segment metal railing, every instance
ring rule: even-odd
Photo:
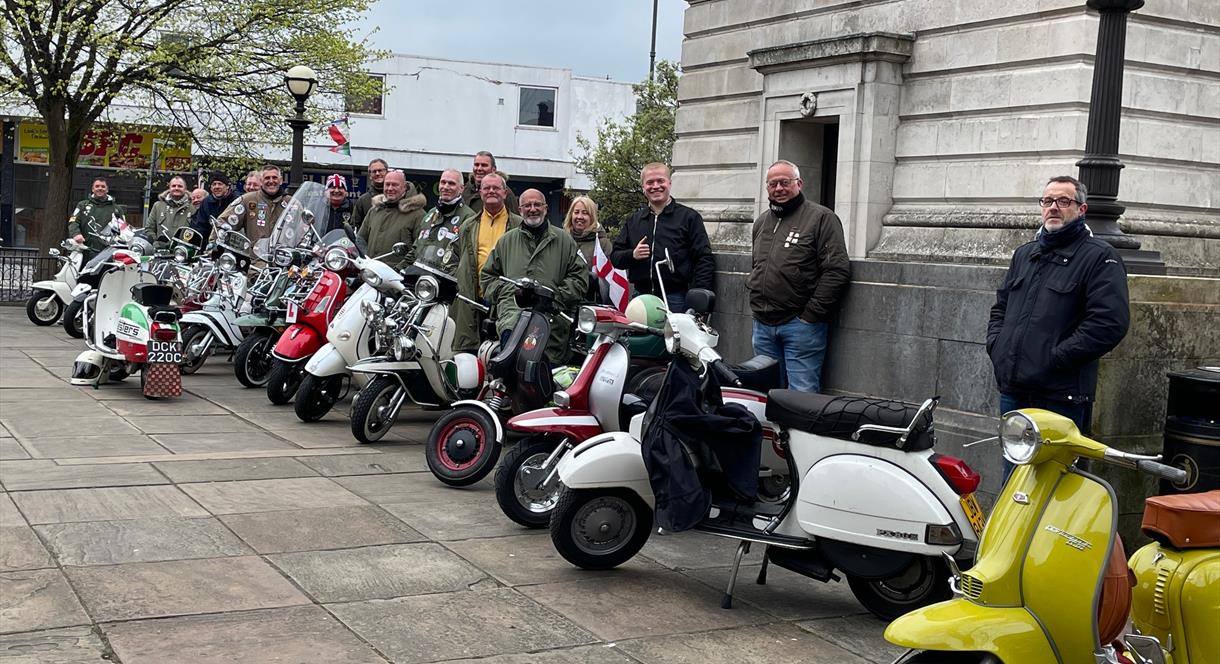
[[[32,293],[31,283],[53,277],[59,268],[59,262],[54,257],[44,254],[40,255],[38,249],[12,248],[0,248],[0,304],[17,303],[24,303]]]

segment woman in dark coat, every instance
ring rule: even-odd
[[[569,233],[577,243],[581,255],[590,267],[589,284],[585,297],[585,301],[608,305],[610,301],[606,286],[591,272],[595,259],[595,244],[600,245],[603,260],[608,260],[612,243],[598,222],[598,205],[588,196],[580,196],[571,203],[563,223],[563,229]]]

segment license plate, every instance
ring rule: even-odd
[[[182,360],[182,349],[179,341],[164,341],[155,339],[149,341],[148,345],[147,362],[151,364],[161,363],[176,364],[181,364]]]
[[[960,503],[975,533],[976,537],[981,537],[986,520],[985,515],[973,493],[959,497]]]
[[[286,322],[289,324],[293,324],[297,322],[299,309],[297,304],[291,301],[288,301],[286,307]]]

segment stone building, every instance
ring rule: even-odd
[[[942,398],[940,429],[950,451],[966,439],[993,435],[998,397],[983,344],[988,311],[1012,250],[1031,238],[1040,221],[1035,200],[1049,176],[1077,173],[1076,161],[1083,157],[1099,18],[1082,0],[1011,0],[985,3],[954,0],[782,0],[688,0],[674,152],[674,197],[702,211],[719,254],[720,327],[731,358],[749,353],[748,308],[741,276],[748,270],[749,223],[767,204],[762,178],[768,164],[783,157],[801,166],[807,196],[833,208],[844,223],[854,279],[832,339],[825,384],[831,390],[917,400],[939,393]],[[1158,448],[1165,401],[1165,371],[1220,360],[1220,162],[1220,2],[1154,2],[1129,15],[1121,135],[1123,229],[1163,256],[1169,276],[1132,276],[1133,328],[1127,339],[1103,364],[1093,432],[1126,449]],[[964,453],[988,478],[986,489],[997,489],[998,449]]]

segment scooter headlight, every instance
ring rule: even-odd
[[[366,283],[374,288],[378,288],[382,284],[383,280],[377,273],[370,269],[366,268],[360,272],[361,279]]]
[[[397,361],[405,361],[412,358],[415,353],[415,346],[413,341],[405,334],[394,335],[392,343],[392,350]]]
[[[664,339],[666,351],[672,355],[677,355],[680,349],[681,339],[680,334],[673,328],[667,319],[664,328]]]
[[[382,316],[384,309],[381,304],[372,300],[365,300],[360,304],[361,313],[367,321],[374,321],[378,319]]]
[[[999,430],[999,437],[1001,442],[1003,455],[1010,462],[1019,465],[1029,463],[1041,447],[1042,443],[1041,433],[1033,420],[1019,411],[1011,411],[1003,416]]]
[[[174,261],[180,263],[186,263],[190,258],[188,249],[180,246],[174,249],[173,256]]]
[[[237,268],[238,262],[236,257],[231,253],[225,252],[216,261],[216,266],[221,270],[227,272],[234,272]]]
[[[415,295],[418,300],[425,303],[433,301],[439,295],[439,283],[434,277],[425,275],[420,277],[417,281],[415,287]]]
[[[276,249],[273,255],[273,261],[275,265],[281,268],[291,266],[293,259],[293,254],[291,250],[281,247]]]
[[[343,248],[336,247],[329,250],[326,254],[324,259],[324,263],[327,269],[336,272],[342,270],[348,266],[348,258],[347,253]]]
[[[577,330],[583,334],[591,334],[594,330],[596,322],[596,312],[592,307],[584,306],[579,309],[577,320]]]

